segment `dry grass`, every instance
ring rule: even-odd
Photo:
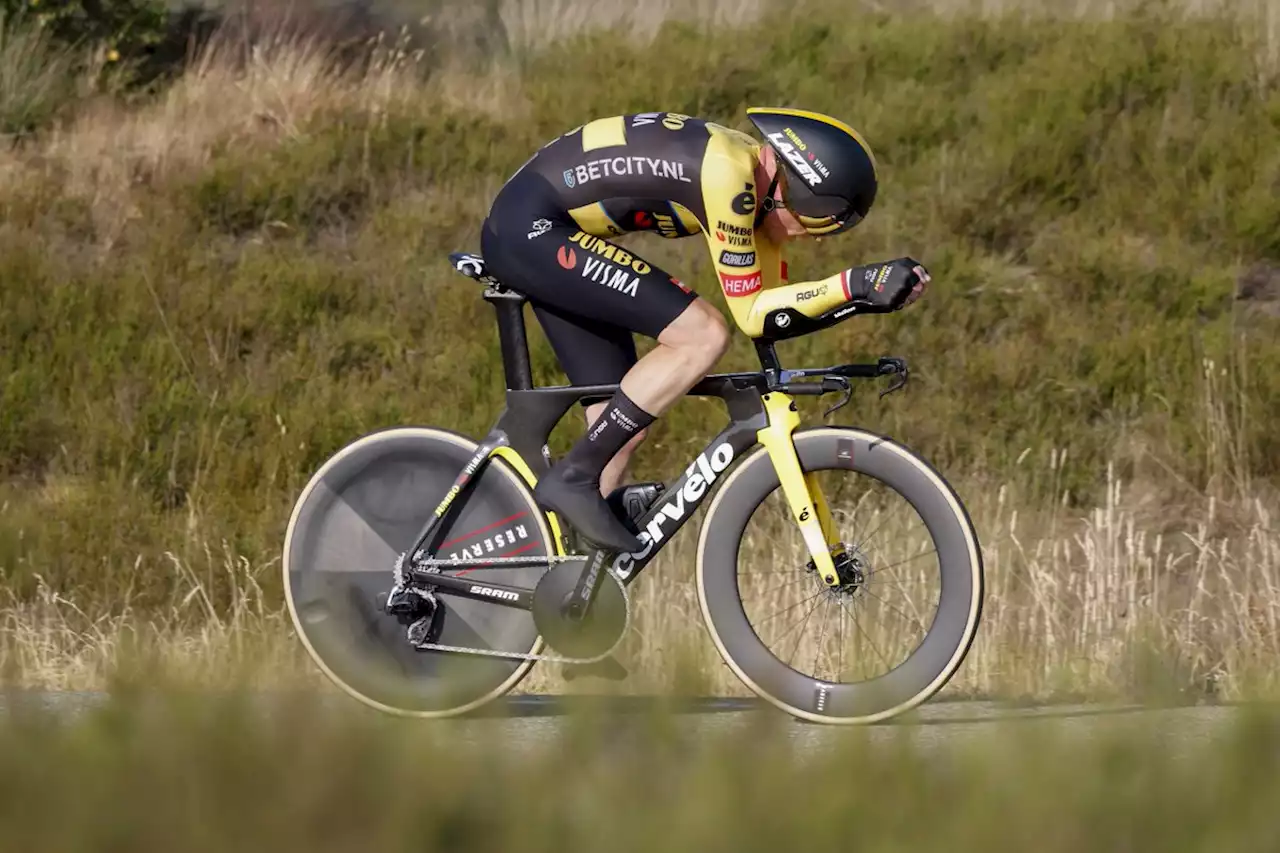
[[[1139,697],[1209,693],[1226,698],[1272,697],[1280,691],[1273,663],[1280,654],[1280,529],[1276,529],[1274,495],[1229,503],[1210,496],[1187,508],[1183,520],[1150,511],[1113,475],[1104,504],[1083,515],[1020,509],[1008,489],[969,496],[983,546],[988,594],[978,640],[948,692],[952,695]],[[239,592],[229,612],[213,607],[195,570],[169,555],[184,593],[160,619],[135,613],[126,602],[113,615],[91,615],[44,587],[34,601],[10,601],[0,612],[0,667],[10,685],[61,690],[102,689],[116,669],[140,658],[166,677],[206,684],[317,685],[322,682],[300,650],[285,611],[264,595],[256,580],[275,565],[251,567],[243,557],[206,550],[207,559],[236,580]],[[747,695],[718,657],[701,624],[693,577],[695,533],[688,530],[633,588],[635,623],[620,655],[633,674],[622,690]],[[918,618],[927,618],[938,589],[925,560],[881,590],[869,610],[858,610],[867,629],[858,636],[850,626],[796,630],[798,619],[782,622],[766,642],[802,667],[808,660],[828,670],[844,636],[842,656],[903,655],[920,636],[902,614],[923,603]],[[741,570],[758,579],[786,564],[779,555],[799,553],[799,537],[773,519],[756,529],[751,558]],[[536,667],[520,689],[532,692],[599,690],[602,684],[589,680],[566,685],[557,666]],[[875,555],[890,565],[921,549],[919,531],[905,525],[901,536],[892,526],[876,539],[890,543]],[[748,600],[748,614],[779,611],[811,596],[799,572],[800,583],[766,598]]]
[[[1274,527],[1276,496],[1251,480],[1245,429],[1251,397],[1233,390],[1246,380],[1206,366],[1197,450],[1204,454],[1205,489],[1176,501],[1163,500],[1140,472],[1129,479],[1109,468],[1104,501],[1086,512],[1036,503],[1017,489],[976,478],[962,491],[973,503],[988,563],[988,602],[979,641],[951,689],[958,692],[1035,695],[1208,688],[1227,696],[1274,694],[1280,611],[1280,535]],[[19,151],[0,151],[0,185],[9,188],[56,175],[58,195],[89,203],[99,239],[108,248],[140,213],[139,203],[157,183],[184,179],[208,167],[220,149],[264,149],[317,134],[318,119],[335,112],[374,128],[388,113],[447,103],[519,124],[527,104],[525,87],[562,85],[564,81],[527,81],[511,65],[496,65],[477,76],[461,66],[439,65],[424,84],[418,77],[420,55],[399,42],[388,45],[366,74],[340,71],[326,47],[279,34],[244,45],[220,43],[152,102],[132,109],[105,99]],[[125,594],[107,614],[49,584],[22,601],[10,595],[0,631],[0,657],[7,682],[28,686],[73,689],[102,687],[117,666],[141,654],[177,676],[212,682],[319,683],[291,637],[287,615],[255,581],[276,569],[221,544],[207,547],[200,572],[185,559],[170,555],[176,595],[167,609],[136,611]],[[692,579],[694,535],[688,531],[636,589],[638,623],[625,655],[635,674],[627,689],[687,689],[742,693],[742,688],[717,658],[702,629]],[[650,4],[575,1],[494,5],[515,44],[537,47],[600,27],[623,28],[643,42],[667,19],[746,23],[772,7],[748,0]],[[921,0],[915,4],[833,3],[827,5],[893,12],[1008,14],[1028,11],[1108,17],[1132,5],[1122,2],[1015,3],[992,0]],[[1280,69],[1280,2],[1187,2],[1180,6],[1195,16],[1226,9],[1253,23],[1264,67]],[[204,579],[214,573],[233,589],[230,607],[215,606]],[[527,689],[560,690],[559,674],[550,667],[535,669]],[[1051,481],[1064,467],[1058,452],[1027,462]],[[291,423],[310,424],[329,414],[323,401],[291,415]],[[428,197],[437,187],[391,187],[398,199]],[[461,205],[483,203],[470,195],[440,202],[456,220]],[[978,277],[1010,266],[993,254]],[[1082,277],[1043,263],[1037,274]],[[397,269],[388,290],[404,281]],[[252,385],[245,398],[266,392]],[[392,397],[383,387],[369,396]]]
[[[224,542],[219,554],[206,544],[203,552],[209,566],[225,574],[238,591],[230,607],[214,607],[198,570],[171,553],[167,555],[181,594],[162,615],[138,613],[126,598],[113,614],[88,614],[73,598],[58,593],[42,582],[34,598],[19,601],[10,592],[8,602],[0,610],[0,670],[6,684],[16,687],[71,691],[105,689],[119,673],[136,669],[155,674],[168,681],[210,687],[278,687],[292,684],[320,682],[293,637],[287,611],[264,595],[257,578],[274,566],[251,566],[245,558],[231,554]]]
[[[303,39],[283,29],[262,36],[248,46],[229,38],[216,38],[198,60],[151,104],[132,108],[106,97],[83,107],[67,125],[54,128],[23,156],[9,155],[0,165],[0,186],[11,186],[42,173],[60,178],[60,193],[90,204],[97,233],[107,248],[139,214],[138,196],[165,179],[194,174],[207,167],[216,148],[247,149],[300,138],[316,116],[326,113],[360,116],[375,124],[404,99],[422,96],[415,68],[423,56],[401,40],[378,40],[368,66],[356,72],[341,67],[331,48],[322,41]]]

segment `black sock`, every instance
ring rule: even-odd
[[[619,389],[609,402],[601,417],[594,422],[587,432],[571,449],[563,460],[566,481],[577,483],[593,483],[598,486],[600,476],[605,466],[631,438],[654,421],[655,417],[645,412],[633,402]]]

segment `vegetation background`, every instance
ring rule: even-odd
[[[962,0],[632,3],[577,0],[340,4],[254,3],[179,10],[145,0],[74,2],[5,0],[0,35],[0,544],[0,660],[12,685],[94,688],[132,650],[194,680],[309,681],[281,604],[278,556],[290,507],[311,472],[343,444],[378,427],[424,422],[482,435],[501,403],[499,359],[489,309],[444,260],[449,251],[477,248],[477,229],[498,186],[544,141],[592,117],[642,110],[676,110],[745,129],[749,104],[796,105],[840,115],[865,132],[884,170],[875,213],[848,238],[795,247],[793,278],[909,253],[927,263],[937,283],[924,301],[897,316],[852,322],[780,348],[785,364],[901,354],[914,366],[909,391],[880,401],[866,389],[836,419],[894,435],[936,463],[973,507],[986,554],[990,596],[979,640],[952,691],[1009,696],[1274,695],[1280,638],[1280,535],[1275,526],[1280,463],[1280,2],[967,2]],[[686,541],[643,583],[630,689],[735,690],[699,626]],[[635,475],[663,478],[694,453],[722,416],[713,404],[686,403],[659,422]],[[716,300],[702,245],[637,237],[635,249]],[[536,378],[564,381],[533,322]],[[721,362],[726,371],[753,366],[745,338]],[[581,427],[566,422],[553,438],[561,451]],[[525,685],[560,688],[550,673]]]

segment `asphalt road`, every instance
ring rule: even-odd
[[[1088,739],[1106,737],[1121,733],[1159,731],[1177,751],[1192,748],[1226,732],[1244,710],[1244,706],[1225,704],[1166,707],[1127,705],[1060,705],[1027,707],[980,701],[930,703],[905,716],[881,724],[855,728],[818,725],[798,721],[757,700],[720,698],[661,700],[646,697],[573,695],[569,696],[511,696],[488,705],[480,715],[420,723],[440,727],[457,740],[491,744],[499,740],[515,747],[552,743],[575,713],[586,711],[606,718],[622,732],[660,708],[679,720],[678,729],[696,743],[699,736],[723,733],[762,722],[774,724],[773,734],[788,738],[798,752],[819,751],[855,731],[869,733],[872,741],[896,742],[903,736],[924,747],[947,747],[995,734],[1033,730]],[[105,693],[12,692],[0,693],[0,714],[20,705],[24,710],[75,714],[103,703]],[[331,693],[316,698],[325,705],[364,713],[363,707],[343,695]],[[1269,707],[1270,712],[1280,717],[1280,707]]]

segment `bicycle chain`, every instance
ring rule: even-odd
[[[614,643],[605,651],[597,656],[585,658],[573,658],[560,655],[509,652],[436,643],[413,644],[415,649],[423,651],[439,651],[515,660],[580,665],[597,663],[610,656],[619,646],[629,631],[631,616],[631,605],[627,587],[609,566],[604,570],[617,583],[623,597],[625,612],[624,626]],[[549,556],[532,558],[494,558],[491,562],[497,564],[533,565],[554,564],[584,560],[583,556],[567,557]],[[428,569],[456,565],[472,565],[475,561],[443,560],[415,561],[417,566]],[[403,560],[403,554],[396,562],[396,571],[399,576]],[[415,589],[420,596],[424,593]]]
[[[460,567],[485,568],[507,566],[531,566],[552,565],[576,561],[584,561],[588,558],[584,555],[569,556],[505,557],[496,557],[485,560],[486,567],[475,567],[476,560],[456,559],[443,560],[433,559],[415,559],[413,563],[414,567],[437,573],[443,568]],[[408,585],[404,572],[405,553],[401,553],[395,560],[393,571],[395,589],[405,589]]]

